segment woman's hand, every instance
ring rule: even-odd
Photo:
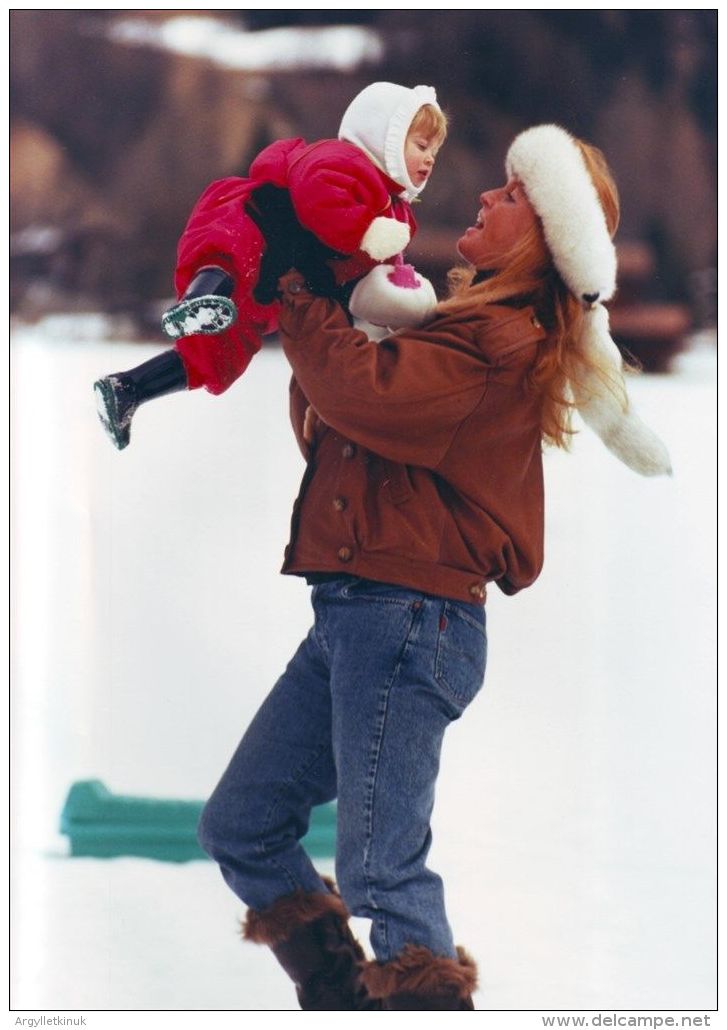
[[[305,278],[296,269],[292,268],[278,279],[278,295],[284,299],[286,295],[293,296],[303,292],[310,294]]]

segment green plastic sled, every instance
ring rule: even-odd
[[[197,826],[204,802],[193,800],[157,799],[113,794],[98,780],[76,781],[71,787],[61,812],[60,831],[70,839],[70,855],[103,858],[133,856],[176,862],[209,858],[197,842]],[[331,858],[335,855],[336,805],[332,803],[314,808],[308,832],[302,843],[312,858]]]

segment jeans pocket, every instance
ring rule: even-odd
[[[471,614],[454,602],[446,601],[443,605],[440,618],[435,661],[435,678],[439,686],[454,704],[458,714],[462,713],[482,687],[485,673],[487,650],[484,609],[477,609]]]

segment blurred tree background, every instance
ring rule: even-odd
[[[446,264],[455,262],[453,240],[474,219],[479,191],[502,183],[504,152],[517,131],[537,122],[555,121],[604,149],[622,193],[623,215],[618,241],[651,298],[688,306],[693,325],[712,321],[716,258],[717,10],[653,11],[319,11],[231,11],[12,10],[10,14],[11,162],[11,300],[13,312],[29,318],[57,309],[132,313],[141,321],[170,297],[176,242],[193,202],[210,180],[244,173],[256,151],[275,138],[294,135],[310,139],[334,136],[347,101],[364,85],[377,79],[434,85],[451,119],[451,134],[417,212],[421,230],[412,257],[439,283]],[[365,29],[377,44],[354,68],[304,66],[246,69],[224,65],[214,52],[198,56],[132,41],[117,30],[131,19],[151,30],[182,15],[219,18],[231,33],[242,31],[261,43],[275,29],[349,25]]]

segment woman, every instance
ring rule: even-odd
[[[645,475],[669,471],[666,451],[629,409],[620,363],[600,303],[614,292],[616,263],[611,239],[618,220],[617,192],[602,156],[555,126],[541,126],[519,135],[507,155],[508,184],[483,194],[476,222],[460,239],[457,248],[473,269],[425,330],[401,332],[377,344],[351,327],[337,303],[311,295],[298,272],[281,279],[283,344],[294,371],[291,394],[292,425],[309,464],[294,511],[284,569],[313,583],[314,626],[253,721],[203,814],[199,837],[249,911],[244,935],[270,946],[295,983],[303,1009],[471,1009],[477,974],[472,960],[454,944],[444,907],[441,879],[426,867],[433,797],[444,730],[468,706],[482,685],[486,659],[485,596],[490,581],[510,595],[534,582],[543,562],[542,442],[568,445],[571,412],[576,405],[620,458]],[[340,893],[319,877],[300,845],[312,805],[338,798],[337,877]],[[346,925],[348,911],[370,919],[374,961],[367,962]]]

